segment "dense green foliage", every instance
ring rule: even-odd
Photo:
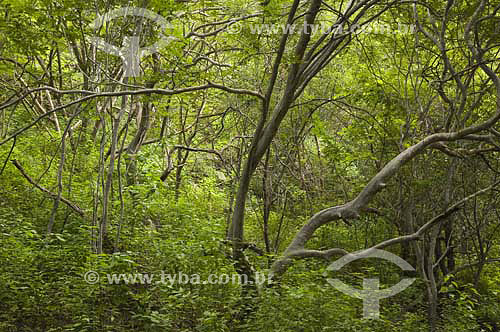
[[[6,0],[0,3],[0,296],[0,331],[338,331],[500,331],[500,197],[499,193],[500,109],[500,6],[493,1],[417,1],[415,5],[396,1],[351,1],[361,6],[343,23],[384,26],[384,30],[342,34],[336,46],[334,38],[313,34],[303,54],[298,51],[305,34],[292,33],[280,49],[283,30],[255,34],[255,26],[284,25],[293,5],[286,1],[253,2],[179,1],[86,2],[79,0]],[[383,248],[404,258],[416,268],[416,282],[400,294],[381,301],[380,320],[362,319],[363,303],[334,289],[327,280],[331,275],[361,289],[364,278],[379,277],[383,288],[396,284],[407,273],[382,260],[360,260],[335,273],[327,270],[329,262],[320,251],[338,247],[350,252],[368,248],[387,240],[414,233],[442,213],[433,225],[411,240]],[[96,31],[90,24],[98,15],[124,6],[146,8],[168,19],[170,40],[162,49],[141,59],[140,76],[124,78],[123,59],[93,46],[89,36],[98,36],[118,47],[126,36],[139,35],[142,48],[161,37],[160,32],[136,17],[115,18]],[[271,282],[247,287],[236,282],[204,283],[210,275],[248,276],[242,266],[250,266],[253,274],[271,280],[278,263],[297,253],[287,249],[317,212],[354,201],[373,182],[381,185],[358,211],[330,219],[311,233],[306,246],[319,252],[296,259]],[[110,274],[138,275],[199,275],[199,282],[109,282]],[[314,23],[334,24],[350,8],[345,1],[323,1]],[[296,1],[295,23],[302,25],[318,1]],[[244,193],[244,239],[236,237],[237,213],[238,193]],[[401,162],[397,159],[441,133],[450,133]],[[261,146],[266,147],[248,176],[249,186],[245,192],[246,169]],[[314,73],[316,63],[326,46],[333,47],[323,68]],[[379,183],[375,181],[393,163],[398,168]],[[489,124],[456,138],[452,135],[485,123]],[[89,270],[101,276],[96,283],[86,280]],[[268,145],[260,138],[271,132],[273,136]],[[289,100],[281,121],[278,111]]]

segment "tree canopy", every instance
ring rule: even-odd
[[[364,0],[166,1],[3,0],[0,4],[0,295],[0,331],[500,331],[500,159],[500,4],[496,1]],[[405,278],[416,278],[413,284],[389,300],[381,300],[378,319],[363,319],[363,300],[339,292],[328,280],[335,277],[360,290],[376,277],[385,289]],[[392,263],[368,256],[383,249],[405,260],[416,271],[402,271]],[[332,272],[331,263],[355,251],[359,261]]]

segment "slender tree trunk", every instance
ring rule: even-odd
[[[122,98],[121,108],[119,112],[116,116],[112,116],[112,137],[110,149],[109,165],[107,171],[103,194],[102,217],[99,226],[99,231],[97,247],[97,253],[103,253],[103,244],[107,235],[109,204],[110,199],[109,198],[111,192],[114,169],[115,169],[116,149],[118,142],[118,135],[120,123],[122,118],[125,113],[128,98],[125,94]],[[124,84],[127,84],[128,79],[124,78]]]
[[[269,174],[270,173],[269,166],[270,152],[271,148],[267,150],[264,168],[264,174],[262,183],[263,187],[263,241],[264,239],[266,253],[270,253],[271,249],[269,237],[269,221],[272,204],[272,179]]]

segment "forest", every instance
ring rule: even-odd
[[[0,0],[0,332],[112,331],[171,332],[499,332],[500,324],[500,0],[92,0]]]

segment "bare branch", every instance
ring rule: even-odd
[[[22,166],[21,166],[17,160],[11,160],[14,165],[21,173],[27,180],[27,181],[40,190],[45,193],[49,195],[53,198],[56,199],[58,198],[58,194],[52,192],[36,183],[25,171]],[[74,203],[63,197],[60,197],[60,200],[76,212],[83,217],[85,214],[83,210],[77,205]]]
[[[174,90],[162,89],[147,89],[133,90],[117,91],[97,93],[85,90],[61,90],[51,87],[45,87],[33,89],[26,93],[21,97],[15,100],[0,106],[0,110],[15,104],[32,93],[44,90],[49,90],[55,93],[64,94],[85,94],[85,96],[76,100],[57,107],[43,114],[26,126],[18,130],[0,142],[0,146],[4,144],[32,127],[41,120],[58,111],[83,102],[89,100],[100,97],[113,97],[129,95],[155,94],[164,95],[173,95],[209,89],[219,89],[230,93],[254,96],[264,100],[264,96],[257,92],[249,90],[232,88],[209,82],[204,85],[178,89]]]

